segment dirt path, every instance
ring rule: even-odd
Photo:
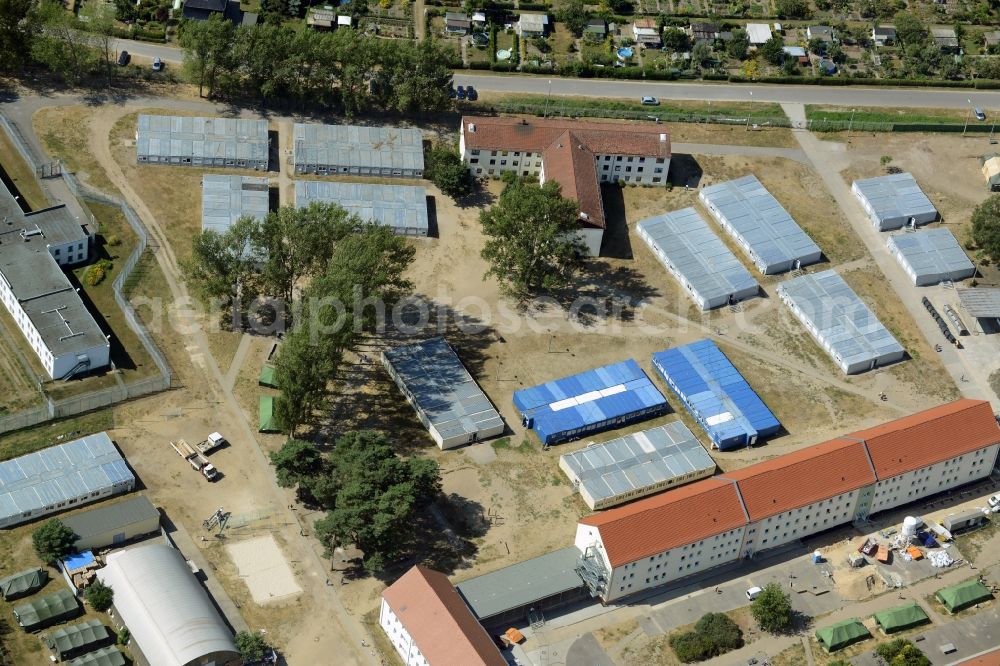
[[[223,386],[227,392],[232,392],[238,375],[243,365],[252,342],[252,337],[245,333],[241,338],[236,351],[224,378]]]
[[[412,12],[415,23],[414,30],[414,35],[417,40],[423,40],[425,36],[425,19],[424,21],[425,7],[424,0],[414,0]]]
[[[163,230],[141,198],[137,196],[111,153],[109,135],[117,120],[136,109],[126,107],[111,107],[94,117],[89,143],[95,158],[141,219],[161,248],[155,255],[177,306],[169,315],[175,330],[187,332],[188,351],[195,366],[203,370],[204,387],[217,403],[215,415],[235,429],[240,440],[255,443],[250,447],[250,455],[269,480],[266,486],[253,489],[274,506],[280,507],[286,522],[281,532],[288,546],[287,557],[306,569],[313,579],[322,580],[326,575],[327,566],[308,539],[303,537],[298,519],[290,509],[288,493],[277,486],[255,435],[209,350],[207,339],[196,312],[190,307],[191,299],[179,278],[178,262]],[[351,618],[332,587],[305,584],[304,588],[316,605],[316,609],[302,625],[301,631],[286,649],[288,663],[325,663],[330,655],[337,654],[337,663],[346,665],[373,663],[373,659],[357,649],[368,636],[363,628]],[[190,385],[181,390],[196,390]]]

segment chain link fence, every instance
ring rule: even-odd
[[[623,109],[595,106],[591,107],[563,106],[556,103],[550,104],[507,102],[492,103],[488,108],[494,113],[525,114],[552,117],[589,117],[640,120],[651,120],[663,123],[701,123],[779,127],[791,127],[791,121],[786,116],[770,116],[750,114],[719,114],[693,111],[689,112],[660,110],[653,106],[648,109]]]
[[[172,370],[123,292],[124,286],[146,250],[156,251],[141,220],[124,201],[98,191],[80,182],[72,175],[61,169],[53,169],[51,163],[40,160],[14,125],[0,113],[0,124],[10,137],[21,155],[37,176],[43,173],[38,164],[44,164],[45,172],[53,177],[58,175],[76,198],[119,208],[138,239],[137,245],[122,267],[112,285],[115,300],[127,323],[157,367],[158,374],[126,383],[116,375],[117,385],[57,400],[46,395],[42,405],[0,417],[0,433],[22,429],[53,420],[111,406],[117,403],[169,389],[172,381]],[[95,231],[100,225],[86,207],[81,207]]]

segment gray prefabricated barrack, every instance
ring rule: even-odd
[[[190,166],[221,167],[235,167],[266,171],[269,163],[269,144],[266,120],[232,118],[167,116],[139,115],[136,134],[137,162]]]
[[[736,240],[762,274],[773,274],[792,270],[820,261],[823,255],[820,249],[754,175],[749,175],[737,179],[709,186],[701,190],[699,198],[718,223]]]
[[[756,296],[759,292],[759,285],[734,255],[712,231],[694,208],[687,208],[640,221],[636,226],[638,235],[703,311]]]
[[[258,177],[223,175],[203,175],[202,180],[202,231],[211,230],[223,235],[238,219],[245,216],[260,220],[265,218],[269,210],[269,180],[265,177]]]
[[[297,208],[303,208],[315,202],[334,203],[365,221],[369,221],[392,228],[397,235],[427,237],[429,230],[426,189],[421,186],[391,185],[316,181],[295,181],[295,199]]]
[[[680,420],[584,448],[561,456],[559,466],[578,490],[587,505],[593,510],[603,509],[713,475],[717,465],[692,432]]]
[[[447,449],[502,434],[505,426],[498,412],[449,344],[441,336],[416,343],[388,349],[382,352],[381,359],[387,371],[417,413],[418,417],[440,448]]]
[[[909,224],[915,227],[938,220],[938,212],[910,173],[898,173],[866,179],[856,180],[852,183],[852,191],[865,210],[874,226],[880,231],[898,229]]]
[[[293,162],[295,174],[310,173],[324,175],[351,175],[419,178],[423,176],[424,164],[422,132],[414,128],[373,127],[295,123],[294,128]]]
[[[901,233],[890,236],[886,242],[889,250],[916,286],[932,285],[944,281],[955,281],[974,276],[977,269],[949,230],[945,228],[934,228],[911,233]]]
[[[854,374],[904,359],[905,350],[843,279],[832,269],[820,273],[804,275],[782,283],[777,289],[777,294],[844,373]]]

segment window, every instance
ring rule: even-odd
[[[471,164],[477,164],[479,161],[479,159],[477,158],[473,158],[469,160]]]
[[[619,155],[620,156],[616,156],[616,160],[617,162],[621,162],[623,158]]]
[[[471,150],[471,154],[474,155],[479,155],[480,153],[481,152],[477,149],[473,150]]]

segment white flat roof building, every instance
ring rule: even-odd
[[[202,180],[202,231],[211,230],[223,235],[239,218],[246,216],[262,221],[269,211],[269,180],[265,177],[257,177],[222,175],[203,175]]]
[[[97,499],[131,491],[135,486],[135,477],[107,434],[102,432],[4,461],[0,463],[0,528],[6,528],[44,516],[82,506]]]
[[[714,461],[692,432],[679,420],[668,424],[628,435],[562,455],[558,464],[579,492],[585,503],[593,510],[603,509],[709,476],[715,472],[716,466]]]
[[[934,228],[911,233],[903,233],[892,235],[887,239],[887,247],[916,286],[932,285],[944,281],[956,281],[975,276],[976,267],[947,228]]]
[[[294,128],[293,162],[295,174],[310,173],[324,175],[390,176],[420,179],[423,175],[424,163],[422,133],[420,129],[408,128],[310,124],[295,123]]]
[[[750,45],[754,46],[758,46],[763,44],[771,38],[772,34],[770,25],[758,23],[747,23],[746,30]]]
[[[905,350],[843,279],[832,269],[818,273],[804,275],[784,282],[777,287],[778,295],[842,371],[847,374],[855,374],[901,360],[905,357]]]
[[[725,245],[711,230],[694,208],[687,208],[640,221],[636,226],[638,235],[702,310],[707,310],[756,296],[759,292],[759,285],[746,269]]]
[[[164,543],[153,543],[128,549],[115,551],[107,555],[106,566],[97,572],[98,579],[114,590],[113,608],[116,616],[130,630],[132,649],[140,652],[146,663],[158,666],[198,666],[209,664],[216,666],[235,666],[243,663],[233,641],[233,636],[180,552]]]
[[[315,202],[338,204],[351,214],[357,215],[361,220],[391,227],[397,235],[426,237],[429,232],[426,189],[422,186],[388,185],[318,181],[295,181],[295,203],[298,208],[303,208]]]
[[[820,261],[823,253],[816,244],[798,225],[776,199],[753,174],[736,179],[706,187],[699,192],[699,198],[714,218],[736,241],[747,254],[762,274],[772,274],[792,270]]]
[[[868,179],[856,180],[852,183],[852,191],[865,210],[874,226],[880,231],[898,229],[906,225],[917,226],[935,221],[939,216],[935,207],[919,186],[910,173],[898,173]]]
[[[421,342],[388,349],[382,353],[382,360],[386,369],[417,413],[418,417],[441,449],[447,449],[502,434],[506,426],[496,409],[463,364],[461,360],[444,338],[438,337]]]
[[[266,120],[229,118],[167,116],[142,114],[138,119],[136,138],[137,162],[141,163],[153,163],[185,166],[234,167],[267,171],[269,159],[269,142]]]

